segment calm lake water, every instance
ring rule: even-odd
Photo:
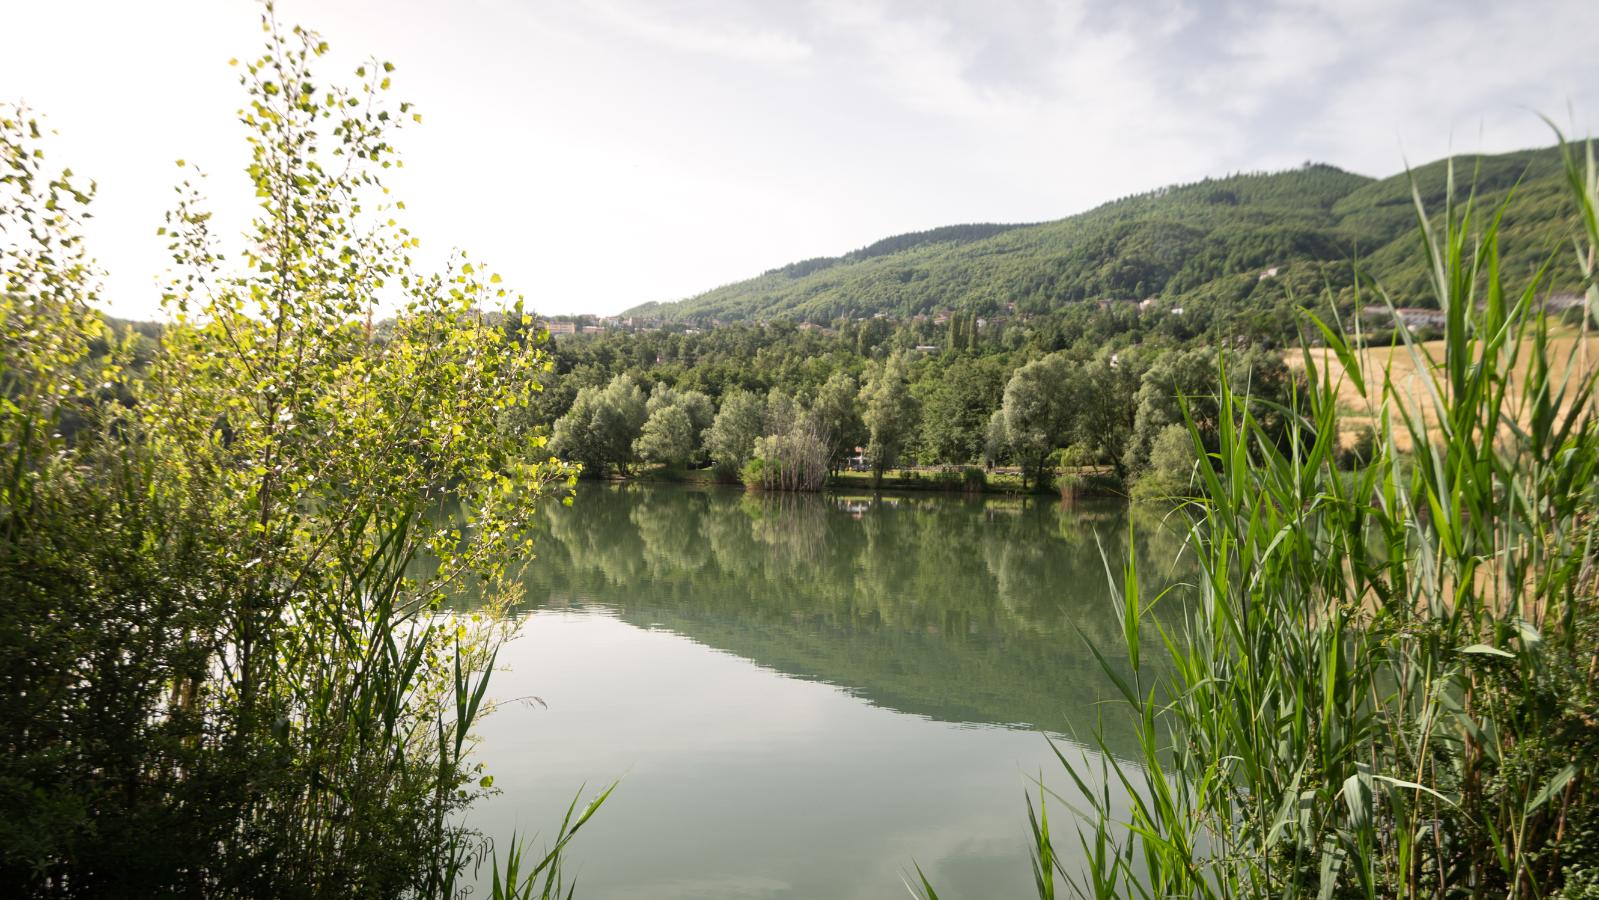
[[[1064,794],[1070,784],[1043,735],[1087,734],[1112,687],[1084,643],[1085,638],[1122,658],[1100,546],[1120,572],[1131,513],[1125,505],[924,496],[900,497],[777,496],[671,487],[585,485],[571,507],[551,506],[527,580],[527,619],[504,651],[492,689],[498,700],[535,694],[544,703],[507,703],[484,721],[478,753],[502,792],[474,807],[472,823],[503,842],[511,832],[549,834],[580,785],[622,784],[573,845],[570,869],[582,898],[869,898],[906,896],[901,876],[918,862],[946,897],[1032,897],[1024,792],[1039,778]],[[1139,523],[1140,558],[1155,560],[1145,582],[1168,576],[1180,542],[1153,520]],[[1065,808],[1053,808],[1062,851],[1077,844]],[[1126,741],[1119,708],[1107,707],[1112,745]]]

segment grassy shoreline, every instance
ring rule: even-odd
[[[958,494],[1059,496],[1071,499],[1091,497],[1126,498],[1127,493],[1122,483],[1108,470],[1086,467],[1058,471],[1050,485],[1044,488],[1029,485],[1024,489],[1020,473],[1002,470],[985,473],[981,483],[964,479],[961,470],[919,469],[896,469],[876,481],[870,472],[842,471],[829,476],[822,491],[831,493],[926,492]],[[663,467],[642,468],[628,476],[610,476],[608,482],[668,483],[710,486],[745,487],[739,483],[719,479],[713,469],[682,469]]]

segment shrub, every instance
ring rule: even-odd
[[[981,493],[986,489],[987,481],[987,474],[982,468],[975,466],[967,466],[962,469],[961,476],[964,491],[975,493]]]
[[[1149,465],[1134,483],[1133,498],[1145,501],[1171,501],[1191,494],[1198,456],[1195,447],[1195,439],[1186,426],[1173,424],[1167,426],[1158,433],[1151,446]]]
[[[793,424],[787,432],[763,437],[755,440],[754,455],[741,471],[741,478],[747,486],[770,490],[803,491],[818,491],[824,487],[829,473],[829,446],[824,434],[817,429],[811,417],[805,416]]]

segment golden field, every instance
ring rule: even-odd
[[[1384,401],[1384,384],[1393,384],[1392,395],[1412,410],[1420,411],[1430,433],[1437,428],[1435,405],[1431,399],[1424,372],[1427,367],[1436,371],[1446,345],[1443,339],[1418,343],[1413,349],[1404,345],[1368,347],[1361,351],[1366,390],[1363,394],[1346,374],[1335,353],[1326,348],[1313,348],[1308,352],[1318,369],[1329,372],[1338,391],[1342,443],[1348,446],[1365,425],[1377,426]],[[1557,379],[1567,372],[1573,386],[1585,374],[1599,365],[1599,334],[1591,331],[1584,337],[1573,327],[1552,327],[1549,343],[1551,365]],[[1529,368],[1530,342],[1514,365],[1515,380],[1522,383]],[[1413,448],[1410,433],[1395,419],[1395,443],[1405,452]],[[1289,352],[1284,359],[1293,370],[1303,371],[1305,363],[1302,351]],[[1510,407],[1520,409],[1520,399],[1512,396]],[[1446,385],[1439,380],[1437,390],[1446,390]]]

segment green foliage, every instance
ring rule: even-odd
[[[704,445],[718,473],[725,479],[740,474],[750,459],[756,440],[763,435],[765,406],[759,398],[747,392],[735,391],[725,397],[710,427],[704,432]]]
[[[1182,426],[1185,422],[1183,403],[1188,402],[1199,403],[1202,397],[1215,394],[1217,373],[1214,352],[1197,348],[1190,350],[1163,354],[1149,366],[1134,399],[1134,423],[1125,454],[1124,467],[1129,471],[1140,472],[1148,466],[1150,453],[1156,437],[1173,425]]]
[[[984,458],[986,463],[991,466],[1005,461],[1011,454],[1010,437],[1004,410],[1000,408],[993,411],[989,418],[984,437]]]
[[[657,383],[653,389],[646,404],[646,416],[653,415],[663,407],[672,406],[680,406],[689,417],[690,425],[696,438],[711,424],[715,414],[715,405],[711,398],[697,390],[677,390],[664,383]]]
[[[670,467],[683,466],[701,458],[701,436],[712,423],[715,412],[714,404],[704,393],[692,390],[678,391],[661,382],[655,386],[646,404],[647,418],[633,446],[634,455],[645,462],[660,463]]]
[[[1296,384],[1280,355],[1259,348],[1230,356],[1226,370],[1219,369],[1215,351],[1200,346],[1189,350],[1168,352],[1157,357],[1146,370],[1134,398],[1133,425],[1123,458],[1125,469],[1136,474],[1148,467],[1155,438],[1170,426],[1193,423],[1207,449],[1216,448],[1220,409],[1215,399],[1221,387],[1219,379],[1225,374],[1228,388],[1240,396],[1248,397],[1254,412],[1271,440],[1280,440],[1284,427],[1284,411],[1290,403]]]
[[[1045,467],[1048,457],[1065,439],[1072,429],[1082,391],[1080,376],[1064,354],[1053,354],[1016,369],[1005,387],[1002,413],[1009,448],[1023,468],[1025,476],[1030,474],[1035,485],[1043,485]]]
[[[764,406],[760,434],[754,441],[749,459],[741,471],[741,478],[748,487],[770,490],[815,491],[822,489],[833,467],[833,461],[838,450],[830,430],[829,417],[848,416],[853,413],[853,382],[835,379],[830,409],[806,409],[800,401],[775,388],[769,393]]]
[[[1134,484],[1133,497],[1142,500],[1173,500],[1191,495],[1194,489],[1195,467],[1198,459],[1188,428],[1180,424],[1172,424],[1160,429],[1152,443],[1148,468]]]
[[[635,442],[639,440],[648,415],[645,394],[632,376],[624,373],[615,377],[603,388],[587,387],[579,391],[570,410],[555,422],[551,448],[556,454],[582,465],[584,473],[593,477],[602,477],[611,469],[629,470],[633,460]]]
[[[1195,417],[1183,429],[1199,480],[1188,544],[1202,568],[1199,603],[1177,631],[1154,621],[1130,557],[1116,609],[1131,675],[1113,675],[1142,750],[1133,763],[1107,757],[1096,765],[1060,749],[1087,819],[1079,831],[1089,868],[1064,874],[1081,897],[1590,897],[1599,863],[1599,730],[1593,722],[1599,630],[1595,548],[1599,543],[1599,413],[1595,375],[1581,344],[1556,357],[1539,306],[1540,281],[1509,289],[1500,207],[1485,217],[1446,176],[1438,216],[1425,212],[1432,185],[1418,176],[1414,194],[1437,303],[1446,313],[1444,354],[1432,366],[1404,327],[1397,333],[1421,380],[1420,392],[1370,359],[1337,325],[1314,321],[1339,362],[1337,377],[1307,351],[1303,404],[1280,430],[1230,369],[1215,377],[1218,399],[1210,435]],[[1339,470],[1339,381],[1381,388],[1365,465],[1353,474]],[[1566,175],[1582,229],[1577,261],[1588,266],[1599,240],[1594,164],[1568,151]],[[1148,629],[1157,630],[1171,668],[1154,676],[1140,653]],[[1151,450],[1152,470],[1175,462],[1175,426],[1165,425]],[[1099,782],[1119,783],[1134,799],[1128,808],[1113,804]]]
[[[1000,404],[1004,381],[1004,371],[992,361],[962,355],[945,368],[929,367],[917,384],[923,414],[920,438],[921,454],[929,462],[967,463],[983,458],[989,415]]]
[[[503,866],[496,855],[491,869],[490,898],[495,900],[570,900],[575,890],[575,880],[569,888],[564,879],[562,867],[566,847],[608,799],[616,787],[614,783],[578,811],[580,792],[571,802],[559,827],[553,844],[538,861],[524,872],[524,845],[513,833]]]
[[[986,487],[987,477],[983,469],[975,466],[966,466],[960,471],[965,491],[981,493]]]
[[[1338,461],[1344,469],[1358,469],[1370,464],[1374,458],[1378,436],[1376,429],[1370,425],[1363,425],[1356,429],[1354,441],[1347,447],[1340,447]]]
[[[860,411],[859,396],[860,392],[854,378],[843,372],[835,372],[818,390],[809,412],[819,433],[825,436],[829,471],[837,471],[856,446],[862,445],[869,439]]]
[[[742,479],[747,486],[770,490],[797,491],[818,491],[824,487],[829,473],[829,440],[812,416],[806,415],[793,420],[786,429],[757,438],[754,444],[752,457],[742,470]]]
[[[659,406],[648,418],[633,446],[634,454],[643,461],[675,467],[687,464],[695,451],[695,431],[688,411],[680,405]]]
[[[1124,351],[1120,353],[1101,352],[1081,370],[1082,384],[1075,409],[1073,437],[1082,446],[1090,450],[1097,462],[1108,462],[1113,466],[1118,478],[1125,478],[1127,473],[1125,462],[1136,426],[1136,396],[1142,384],[1151,354],[1146,352]]]
[[[1294,323],[1269,318],[1294,306],[1285,285],[1298,297],[1314,296],[1328,284],[1347,291],[1357,254],[1391,290],[1398,306],[1427,302],[1427,259],[1411,231],[1411,174],[1433,206],[1445,193],[1445,163],[1438,162],[1379,181],[1318,164],[1276,173],[1231,175],[1127,197],[1059,221],[1019,226],[961,226],[887,239],[868,249],[834,259],[810,260],[671,304],[644,304],[627,314],[696,322],[789,318],[819,323],[883,313],[904,317],[943,309],[990,315],[1016,311],[1043,314],[1091,300],[1139,300],[1156,295],[1185,310],[1185,317],[1167,316],[1167,325],[1179,333],[1193,313],[1208,307],[1229,333],[1277,331]],[[1502,228],[1516,251],[1504,266],[1520,286],[1550,253],[1565,249],[1572,220],[1562,198],[1565,187],[1557,149],[1468,158],[1480,200],[1498,204],[1521,182]],[[1563,256],[1545,282],[1560,290],[1580,286],[1580,268]],[[963,326],[952,325],[936,343],[949,346]]]
[[[902,355],[895,355],[887,360],[861,392],[864,407],[863,418],[868,433],[867,454],[877,477],[896,463],[914,434],[920,414],[919,405],[909,389],[907,359]]]
[[[536,389],[547,360],[499,278],[458,253],[443,273],[417,272],[408,256],[416,241],[397,223],[380,175],[398,161],[388,139],[410,106],[385,103],[390,65],[369,62],[356,89],[320,82],[311,69],[328,46],[312,32],[278,27],[266,6],[266,50],[241,75],[258,216],[226,263],[194,186],[186,182],[166,227],[179,276],[166,297],[175,324],[158,332],[159,353],[133,330],[108,331],[90,309],[92,277],[75,230],[89,196],[65,173],[45,175],[26,115],[0,111],[0,230],[6,282],[0,296],[0,470],[0,734],[5,734],[0,773],[0,881],[23,892],[59,895],[351,896],[448,895],[477,851],[457,814],[488,785],[468,758],[502,627],[495,616],[446,617],[439,606],[470,584],[492,612],[515,600],[519,584],[507,561],[522,557],[537,501],[571,479],[515,414]],[[400,312],[381,334],[364,325],[381,295]],[[514,304],[502,322],[487,322],[476,306],[497,297]],[[68,443],[58,427],[70,412],[81,425]],[[122,362],[148,364],[147,378],[133,378]]]

